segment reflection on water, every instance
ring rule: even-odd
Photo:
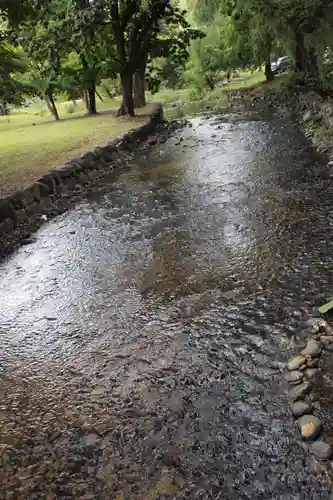
[[[74,210],[53,220],[39,231],[35,243],[18,251],[0,270],[0,360],[3,376],[0,388],[3,402],[1,440],[5,448],[2,488],[6,498],[56,498],[147,499],[332,498],[328,469],[315,463],[298,439],[288,414],[286,388],[282,378],[283,364],[291,351],[291,342],[305,335],[307,323],[319,301],[332,294],[332,255],[328,243],[332,235],[332,186],[326,166],[310,149],[290,118],[234,115],[196,117],[188,127],[149,153],[139,153],[131,167],[111,177],[102,190],[80,203]],[[330,378],[320,381],[324,402],[320,411],[330,423]]]

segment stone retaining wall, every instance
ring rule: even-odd
[[[143,141],[149,136],[164,119],[163,107],[159,104],[140,127],[130,130],[117,138],[96,147],[67,162],[42,176],[33,183],[9,196],[0,199],[0,258],[7,254],[5,241],[10,234],[34,219],[40,218],[58,200],[65,194],[69,194],[80,186],[86,186],[95,179],[110,173],[114,170],[121,151],[134,148],[136,143]]]
[[[304,130],[305,134],[312,142],[318,151],[318,152],[326,154],[329,160],[329,165],[333,167],[333,103],[331,99],[323,99],[320,95],[313,91],[299,95],[297,106],[297,112],[301,119],[302,127]]]

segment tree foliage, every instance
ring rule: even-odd
[[[206,57],[209,61],[208,67],[221,64],[225,66],[229,63],[237,62],[241,68],[266,66],[267,74],[269,78],[270,61],[274,54],[284,52],[291,55],[295,62],[295,68],[301,79],[305,74],[317,77],[317,86],[328,89],[330,83],[325,75],[327,71],[327,64],[323,66],[324,55],[332,45],[333,4],[332,0],[278,0],[188,0],[187,4],[197,24],[205,26],[208,40],[215,36],[217,50],[213,51],[210,43],[210,53]],[[219,48],[226,47],[224,58],[219,55]],[[198,57],[198,53],[194,53],[194,58]],[[234,28],[229,29],[230,22]]]

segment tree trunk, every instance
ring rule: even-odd
[[[88,114],[89,112],[89,100],[88,91],[86,90],[83,91],[82,99],[85,105],[87,112]]]
[[[133,80],[133,84],[134,104],[135,108],[140,108],[145,106],[146,104],[145,91],[145,66],[144,66],[140,68],[134,73]]]
[[[316,75],[318,71],[317,60],[316,54],[314,50],[310,48],[306,47],[304,32],[298,31],[295,36],[295,40],[296,44],[295,51],[296,69],[298,72],[302,72],[311,74]]]
[[[271,60],[272,40],[271,35],[267,33],[266,36],[266,53],[265,72],[266,82],[270,82],[274,80],[274,74],[271,68]]]
[[[97,114],[96,103],[96,86],[95,81],[92,81],[91,84],[90,88],[88,90],[89,101],[88,106],[89,104],[88,113],[90,115],[95,115]]]
[[[129,72],[125,72],[120,75],[123,99],[122,104],[118,112],[118,116],[128,115],[135,116],[134,111],[133,88],[133,74]]]
[[[114,99],[114,95],[111,92],[109,88],[105,85],[103,87],[107,95],[111,100]]]
[[[96,94],[97,96],[100,100],[102,103],[104,101],[101,95],[96,88]]]
[[[274,80],[274,74],[271,68],[270,58],[269,57],[265,64],[265,72],[266,82],[270,82]]]
[[[55,103],[52,91],[49,89],[46,96],[47,97],[46,101],[50,111],[54,117],[56,121],[59,121],[59,116],[57,108],[55,104]]]
[[[44,95],[43,97],[49,112],[50,112],[51,115],[53,115],[53,110],[51,106],[50,101],[47,95]]]

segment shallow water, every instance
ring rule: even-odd
[[[289,414],[287,388],[283,378],[284,363],[296,344],[304,340],[318,305],[333,294],[333,255],[329,246],[333,233],[333,183],[324,161],[313,152],[290,117],[232,114],[224,116],[208,115],[191,119],[191,125],[151,151],[137,153],[131,165],[109,179],[100,191],[79,203],[72,211],[49,222],[37,233],[37,242],[21,249],[0,267],[0,388],[1,448],[0,497],[7,499],[51,499],[55,498],[137,500],[178,499],[332,499],[331,466],[316,462],[302,442]],[[329,358],[316,395],[321,400],[317,413],[324,418],[327,439],[333,437],[331,368]]]

